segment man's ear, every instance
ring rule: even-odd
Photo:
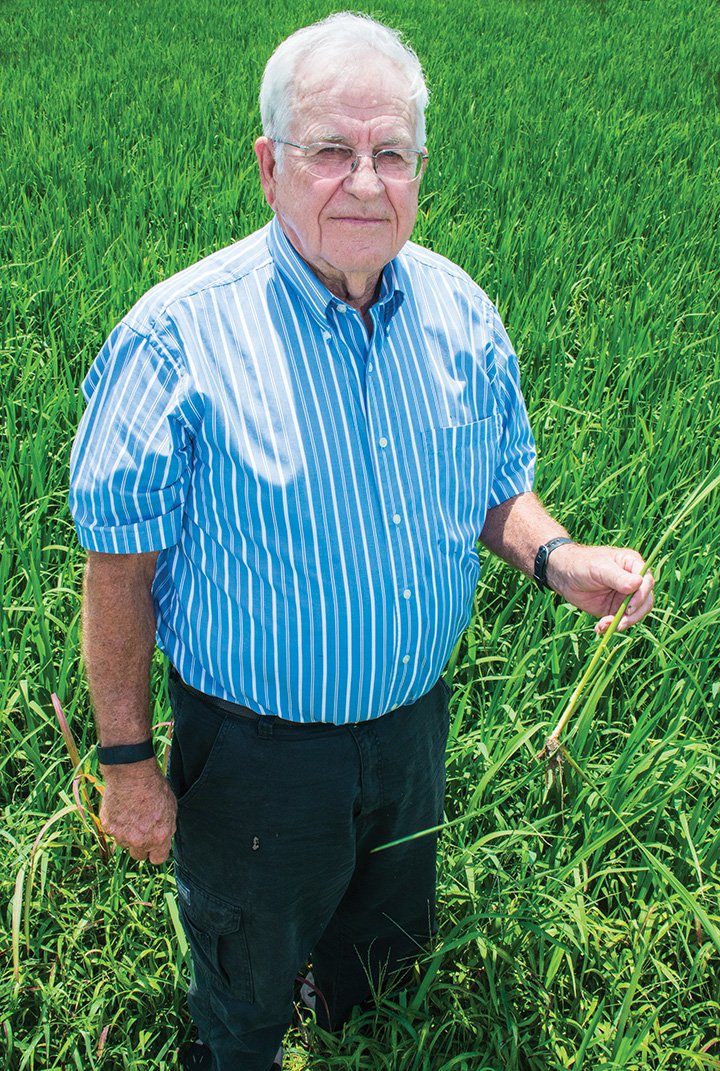
[[[276,186],[276,170],[277,164],[274,153],[274,147],[271,139],[263,135],[256,140],[254,147],[259,166],[260,181],[267,201],[271,209],[274,209]]]

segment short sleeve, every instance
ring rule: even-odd
[[[161,550],[178,542],[181,534],[185,501],[192,467],[192,426],[188,418],[187,376],[153,336],[145,336],[123,321],[110,335],[91,368],[82,386],[87,405],[72,449],[70,473],[70,506],[80,543],[89,550],[111,553],[139,553]]]
[[[501,428],[497,463],[490,491],[489,506],[494,507],[514,496],[532,490],[534,480],[536,449],[520,384],[520,376],[517,357],[497,311],[492,307],[491,337],[492,341],[488,368],[501,422]]]

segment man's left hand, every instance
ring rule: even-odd
[[[623,631],[643,618],[652,609],[654,579],[650,571],[640,575],[644,562],[641,556],[633,550],[625,548],[586,546],[578,544],[568,544],[557,548],[548,559],[547,578],[549,585],[567,601],[599,618],[594,630],[600,634],[607,629],[626,596],[632,595],[628,606],[618,625],[618,631]]]

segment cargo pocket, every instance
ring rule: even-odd
[[[252,1002],[254,997],[252,973],[241,908],[218,897],[201,887],[180,867],[176,865],[175,872],[180,916],[191,950],[196,981],[208,983],[213,989],[227,991],[237,999]]]

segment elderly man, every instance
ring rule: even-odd
[[[71,501],[80,540],[88,550],[84,611],[84,647],[106,785],[101,815],[107,831],[135,858],[163,863],[173,836],[179,905],[194,959],[189,1003],[203,1039],[185,1057],[185,1066],[228,1071],[265,1071],[283,1061],[278,1047],[290,1019],[295,977],[312,956],[319,1020],[335,1028],[387,973],[410,961],[435,929],[435,837],[426,835],[377,854],[372,849],[441,821],[448,696],[440,673],[469,616],[479,574],[478,537],[492,551],[606,623],[627,594],[634,593],[621,628],[639,620],[652,605],[652,580],[634,551],[576,545],[532,494],[534,451],[512,348],[493,305],[460,268],[410,242],[426,160],[423,112],[427,97],[419,61],[394,32],[367,18],[342,14],[300,31],[282,44],[267,65],[260,97],[264,132],[255,145],[262,187],[275,217],[267,227],[153,288],[111,334],[83,384],[88,406],[74,447]],[[168,785],[153,758],[148,679],[155,640],[169,659],[174,730]]]

